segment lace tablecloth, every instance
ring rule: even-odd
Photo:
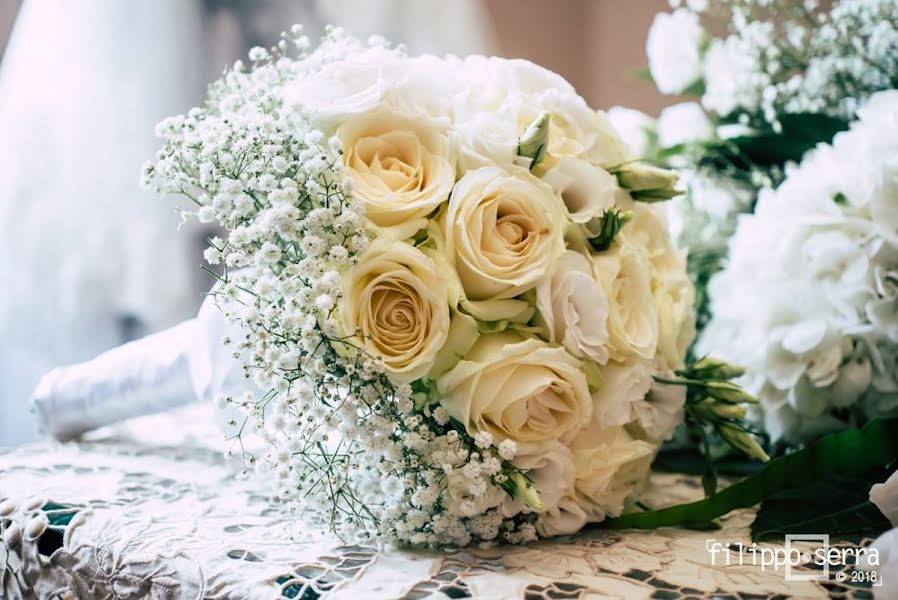
[[[707,548],[708,540],[750,545],[747,529],[753,514],[742,510],[723,520],[723,529],[707,532],[666,529],[653,532],[592,530],[573,537],[521,547],[501,547],[441,553],[408,552],[395,549],[345,545],[323,534],[305,530],[300,522],[267,496],[264,479],[254,476],[242,480],[234,476],[238,466],[223,457],[224,442],[210,411],[194,406],[176,414],[145,418],[94,435],[87,441],[62,445],[46,443],[0,452],[0,598],[127,599],[234,599],[517,598],[536,599],[825,597],[870,598],[870,589],[862,584],[836,581],[784,581],[784,573],[749,564],[725,566],[718,555],[715,565]],[[646,503],[656,505],[698,498],[702,492],[695,478],[655,474]]]

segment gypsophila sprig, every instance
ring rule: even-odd
[[[657,447],[678,422],[683,395],[651,396],[652,376],[679,369],[692,334],[691,293],[681,256],[668,240],[660,213],[633,200],[641,192],[653,201],[674,193],[674,174],[636,164],[601,113],[592,111],[565,80],[528,62],[476,57],[413,57],[377,38],[364,44],[332,28],[315,50],[296,27],[273,48],[252,48],[249,67],[239,62],[212,86],[206,106],[163,121],[157,131],[166,144],[143,174],[146,184],[165,194],[182,194],[196,204],[184,217],[219,225],[228,235],[211,239],[204,257],[220,278],[212,293],[225,315],[244,334],[225,340],[261,395],[239,394],[220,399],[241,414],[233,441],[248,466],[274,474],[283,503],[346,540],[386,539],[417,546],[526,541],[579,530],[585,523],[618,514],[646,475]],[[599,253],[589,243],[603,214],[627,215],[627,227],[606,236]],[[259,457],[246,451],[241,435],[248,427],[265,439],[268,451]],[[618,385],[602,385],[605,371],[629,376]],[[645,317],[638,328],[626,316],[636,311]]]
[[[817,1],[799,2],[780,0],[713,0],[696,9],[690,4],[676,9],[698,20],[727,22],[727,36],[706,41],[698,35],[692,41],[702,90],[702,103],[707,110],[723,117],[732,116],[746,124],[759,114],[776,128],[783,113],[820,113],[848,120],[874,92],[898,87],[898,17],[893,0],[839,0],[828,9]],[[654,52],[660,55],[685,51],[657,43]],[[655,36],[682,45],[683,40],[656,30]],[[662,19],[657,28],[663,30],[667,23]],[[664,93],[679,93],[686,89],[673,89]]]

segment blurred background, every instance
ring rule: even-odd
[[[646,64],[644,43],[654,13],[668,9],[666,0],[401,0],[0,0],[0,446],[36,439],[36,426],[26,402],[40,375],[54,366],[87,360],[106,349],[193,316],[210,281],[200,270],[205,232],[195,227],[180,233],[173,203],[138,189],[139,168],[158,148],[153,125],[167,115],[180,113],[201,102],[206,84],[254,45],[270,46],[292,23],[303,23],[313,40],[328,22],[341,25],[364,37],[376,32],[406,44],[412,52],[469,54],[479,53],[530,59],[566,77],[595,109],[623,105],[654,114],[671,101],[633,73]]]

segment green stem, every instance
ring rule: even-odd
[[[884,467],[898,460],[898,418],[873,420],[860,430],[850,430],[826,436],[807,448],[770,461],[761,472],[730,486],[714,495],[701,501],[678,505],[659,510],[627,514],[601,522],[600,527],[616,528],[654,529],[660,527],[680,527],[695,528],[706,527],[711,521],[736,509],[752,507],[777,492],[803,486],[831,475],[856,475],[877,467]]]

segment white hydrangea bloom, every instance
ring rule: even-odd
[[[849,132],[838,134],[831,145],[821,146],[791,171],[779,189],[762,191],[754,215],[743,215],[730,245],[729,264],[709,285],[714,316],[699,344],[699,349],[747,366],[746,387],[760,397],[765,427],[773,437],[799,441],[843,426],[848,414],[870,418],[898,411],[898,371],[893,367],[898,346],[895,331],[898,266],[898,199],[892,183],[898,178],[898,91],[875,94]]]

